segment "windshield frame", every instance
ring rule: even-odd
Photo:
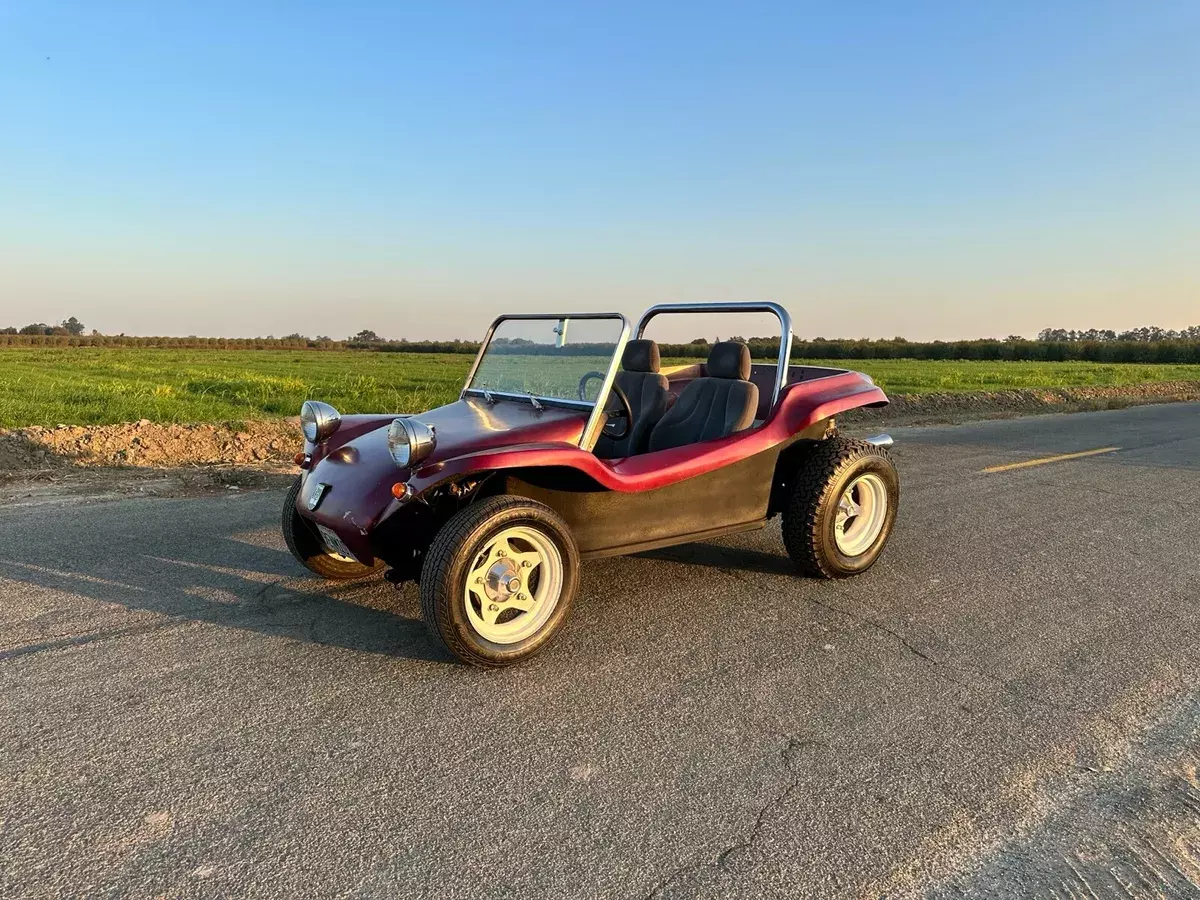
[[[603,426],[604,411],[631,329],[630,323],[622,313],[616,312],[597,313],[550,313],[504,314],[493,320],[482,342],[464,382],[460,400],[468,396],[485,397],[485,389],[470,386],[490,345],[495,332],[503,322],[513,320],[543,320],[558,321],[611,319],[619,322],[621,330],[595,401],[587,401],[514,392],[487,390],[486,394],[494,398],[516,401],[532,405],[531,397],[546,405],[591,412],[580,438],[579,447],[587,451],[593,449]]]

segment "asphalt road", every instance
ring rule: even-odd
[[[775,526],[733,539],[586,565],[572,621],[553,648],[523,668],[488,673],[454,665],[436,653],[421,626],[415,593],[379,582],[337,587],[304,576],[277,538],[278,494],[29,507],[0,510],[0,896],[451,897],[1200,896],[1200,403],[1098,413],[895,431],[904,492],[898,528],[880,564],[859,579],[826,584],[792,577]],[[986,467],[1112,446],[1118,451],[985,474]]]

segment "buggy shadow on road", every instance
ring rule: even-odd
[[[681,563],[724,570],[729,569],[783,576],[797,576],[796,564],[781,553],[777,555],[733,544],[697,543],[664,548],[637,554],[640,558]]]
[[[429,641],[420,617],[415,590],[382,589],[379,578],[334,584],[305,574],[259,518],[249,530],[237,527],[248,523],[235,515],[226,534],[191,533],[184,540],[154,531],[152,523],[118,537],[97,526],[103,522],[105,506],[89,506],[62,523],[60,544],[7,548],[0,556],[0,577],[46,590],[29,593],[29,603],[38,607],[24,622],[10,624],[0,648],[0,658],[17,656],[44,648],[87,643],[127,631],[130,623],[83,633],[58,633],[52,623],[61,618],[61,607],[91,600],[148,613],[178,621],[204,622],[290,639],[372,653],[424,660],[448,661]],[[89,621],[105,622],[103,607],[87,611]]]
[[[28,607],[4,624],[0,660],[39,651],[101,641],[132,631],[169,627],[182,622],[208,623],[290,640],[421,661],[452,662],[430,637],[421,619],[416,584],[395,590],[378,576],[347,582],[329,582],[307,574],[285,549],[273,520],[263,520],[261,501],[245,496],[197,501],[157,501],[153,510],[185,509],[188,502],[224,503],[220,531],[199,526],[181,531],[155,524],[155,517],[122,517],[116,527],[109,503],[43,512],[55,520],[56,541],[10,545],[0,555],[0,579],[29,585]],[[746,547],[739,542],[689,545],[641,553],[632,559],[792,577],[796,574],[790,559]],[[600,579],[606,567],[630,565],[613,560],[587,566]],[[58,621],[87,622],[86,630],[57,628]],[[115,615],[110,605],[135,613],[135,618]]]

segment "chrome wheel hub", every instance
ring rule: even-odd
[[[839,552],[848,557],[860,556],[871,548],[880,536],[887,518],[888,504],[888,493],[885,483],[878,474],[867,473],[858,477],[847,486],[839,500],[834,525],[835,539]]]
[[[522,526],[514,526],[503,530],[489,540],[476,555],[466,580],[463,593],[464,611],[473,629],[484,639],[500,644],[516,643],[532,636],[548,621],[558,603],[564,581],[564,569],[561,554],[552,540],[540,531]]]
[[[490,600],[494,602],[506,602],[510,596],[519,592],[521,587],[521,581],[516,567],[512,561],[507,559],[498,561],[489,568],[484,580],[484,590]]]

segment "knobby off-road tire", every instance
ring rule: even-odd
[[[283,506],[281,523],[283,535],[289,550],[298,561],[321,577],[332,580],[347,580],[367,576],[379,571],[385,565],[381,560],[370,566],[331,554],[322,541],[315,527],[298,512],[296,505],[301,487],[301,479],[297,478],[288,492]]]
[[[892,530],[899,503],[899,477],[887,450],[862,441],[839,437],[831,437],[816,444],[798,466],[782,516],[782,533],[787,552],[803,574],[827,579],[848,577],[863,572],[876,562]],[[846,525],[846,513],[856,507],[861,517],[850,517],[848,528],[839,529],[839,518]],[[858,545],[847,537],[857,528]]]
[[[545,647],[554,638],[566,620],[578,585],[579,563],[577,547],[567,525],[551,508],[523,497],[506,495],[484,499],[456,513],[440,528],[424,560],[420,582],[422,615],[430,630],[453,656],[464,662],[481,667],[498,667],[523,661]]]

